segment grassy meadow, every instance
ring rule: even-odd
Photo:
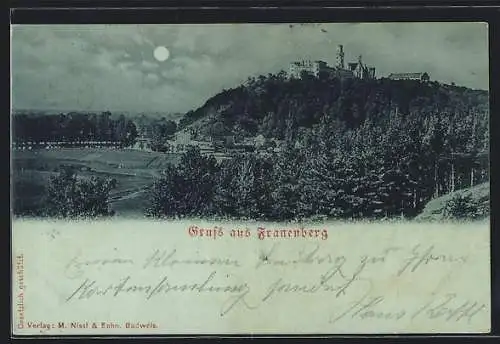
[[[111,193],[111,206],[117,215],[138,214],[143,212],[145,200],[145,191],[162,169],[169,163],[176,163],[180,155],[132,150],[118,150],[103,148],[62,148],[50,150],[14,151],[12,155],[12,166],[13,198],[15,206],[28,208],[35,207],[37,203],[42,201],[44,191],[50,177],[56,175],[58,169],[64,166],[69,166],[75,168],[80,178],[88,178],[92,176],[115,178],[118,186]]]

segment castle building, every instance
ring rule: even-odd
[[[289,76],[293,78],[300,78],[303,72],[305,72],[313,75],[317,78],[321,72],[327,72],[331,69],[326,62],[317,60],[319,61],[301,60],[303,61],[297,61],[290,63],[289,70]]]
[[[427,82],[431,79],[430,78],[429,74],[425,72],[422,72],[418,73],[393,73],[389,74],[388,78],[394,80],[418,80],[423,82]]]
[[[343,45],[338,45],[336,55],[336,63],[335,67],[330,67],[325,61],[314,61],[306,60],[291,62],[289,68],[289,78],[300,78],[303,72],[306,72],[316,77],[317,77],[322,73],[326,73],[342,79],[352,78],[371,79],[375,79],[375,67],[368,66],[363,63],[361,55],[359,56],[358,61],[348,63],[348,68],[345,68],[345,55]]]
[[[343,45],[338,45],[337,49],[337,53],[336,64],[337,69],[344,69],[344,56]]]
[[[374,67],[370,67],[364,64],[362,60],[362,56],[360,55],[357,62],[353,62],[349,63],[349,70],[352,71],[355,77],[363,79],[371,79],[375,78],[375,69]]]

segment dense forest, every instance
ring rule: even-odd
[[[267,137],[292,140],[303,139],[314,134],[324,126],[325,119],[335,119],[341,121],[349,129],[357,128],[367,119],[378,125],[388,121],[391,114],[397,111],[406,117],[419,117],[423,120],[437,114],[459,118],[464,118],[468,115],[477,115],[484,119],[488,112],[488,92],[441,84],[437,82],[423,83],[411,80],[370,79],[366,80],[357,78],[341,80],[324,76],[316,77],[306,74],[300,79],[288,79],[285,72],[256,78],[249,78],[245,84],[230,90],[225,90],[210,99],[201,107],[193,111],[189,111],[180,121],[179,128],[192,127],[196,135],[207,137],[215,134],[243,136],[253,136],[261,134]]]
[[[246,154],[218,164],[211,157],[204,157],[194,148],[186,153],[179,166],[168,169],[152,190],[150,214],[154,216],[211,216],[281,220],[317,217],[351,218],[412,217],[418,214],[429,200],[440,195],[488,181],[489,126],[488,93],[434,82],[353,79],[343,80],[305,76],[301,79],[288,79],[282,73],[248,80],[246,84],[213,97],[202,107],[186,114],[180,123],[180,128],[189,128],[198,137],[218,135],[254,136],[258,134],[283,140],[283,151],[275,155]]]
[[[28,114],[16,115],[12,117],[13,140],[16,142],[64,142],[87,141],[106,141],[119,142],[124,146],[132,145],[137,136],[137,129],[132,120],[128,119],[123,115],[113,117],[110,112],[104,112],[99,114],[91,113],[92,114],[72,112],[74,113],[55,115],[30,115]]]

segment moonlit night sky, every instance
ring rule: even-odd
[[[17,25],[12,27],[12,108],[19,109],[154,112],[184,112],[199,107],[209,98],[224,89],[237,86],[251,76],[288,70],[289,62],[299,59],[323,60],[334,66],[337,44],[344,44],[346,64],[362,53],[364,62],[377,68],[377,77],[386,76],[392,72],[429,72],[431,79],[479,89],[488,89],[488,31],[486,23],[397,23],[337,24],[245,24],[127,25]]]

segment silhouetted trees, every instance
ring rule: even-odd
[[[137,136],[137,129],[132,120],[128,119],[123,115],[117,116],[119,117],[113,120],[110,112],[104,112],[100,114],[92,114],[73,112],[72,113],[56,115],[16,115],[12,117],[13,125],[13,137],[16,142],[31,142],[35,143],[46,142],[63,142],[65,143],[83,141],[107,141],[118,142],[124,147],[133,145]]]
[[[182,156],[179,164],[175,166],[172,165],[166,168],[162,177],[154,183],[150,197],[150,207],[147,209],[149,214],[157,216],[161,215],[182,216],[204,216],[213,214],[214,210],[213,198],[214,200],[215,180],[214,176],[217,169],[217,165],[214,157],[203,157],[196,148],[192,147]]]
[[[150,121],[149,125],[148,123],[149,130],[147,131],[151,133],[151,138],[150,148],[154,151],[165,152],[169,149],[168,145],[167,140],[171,139],[177,129],[177,125],[176,122],[162,118],[162,119]]]
[[[42,214],[53,217],[75,218],[80,217],[92,217],[109,216],[113,214],[108,205],[110,191],[116,187],[116,180],[108,178],[100,178],[93,176],[87,179],[79,178],[70,168],[64,168],[57,176],[51,177],[47,188],[47,192],[43,203],[44,205],[41,211]]]

